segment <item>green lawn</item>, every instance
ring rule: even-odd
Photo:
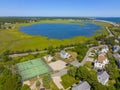
[[[67,75],[65,75],[61,77],[62,81],[61,83],[65,89],[72,86],[74,84],[78,82],[77,80],[76,80],[72,77],[66,74]]]

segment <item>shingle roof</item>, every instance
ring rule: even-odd
[[[118,60],[120,60],[120,56],[117,52],[117,54],[113,54],[113,57]]]
[[[104,72],[100,72],[99,71],[98,76],[101,77],[101,81],[104,82],[107,78],[108,80],[109,76],[107,72],[105,70]]]
[[[107,59],[107,57],[101,54],[101,55],[98,56],[98,61],[101,62],[102,62]]]
[[[90,90],[90,86],[91,87],[88,82],[84,81],[85,82],[81,82],[77,85],[72,87],[72,90]]]

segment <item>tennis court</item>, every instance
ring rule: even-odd
[[[22,80],[25,80],[30,79],[37,76],[42,75],[51,71],[51,69],[49,67],[42,59],[38,58],[36,59],[30,60],[25,62],[19,63],[17,65],[18,70],[22,78]]]

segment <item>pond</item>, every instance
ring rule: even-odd
[[[97,30],[102,30],[104,29],[100,26],[93,24],[89,22],[88,24],[88,22],[83,24],[79,23],[70,23],[66,24],[56,23],[58,24],[53,23],[49,23],[35,24],[28,26],[24,26],[20,28],[20,31],[30,35],[43,36],[50,38],[59,39],[65,39],[72,38],[78,36],[84,36],[88,37],[94,35]]]

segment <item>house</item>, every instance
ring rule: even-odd
[[[13,29],[16,27],[14,26],[10,27]]]
[[[119,40],[115,39],[115,43],[119,43]]]
[[[102,69],[106,66],[105,65],[109,63],[109,61],[105,55],[104,54],[100,54],[97,59],[98,60],[95,60],[94,64],[94,68],[97,69]]]
[[[116,62],[119,69],[120,67],[120,56],[117,52],[117,54],[113,54],[113,56],[116,60]]]
[[[4,25],[10,25],[12,23],[5,22]]]
[[[50,55],[46,55],[48,56],[44,56],[45,61],[49,62],[54,58]]]
[[[75,85],[72,86],[71,90],[90,90],[91,87],[87,81],[83,81],[85,82],[79,82],[79,84]]]
[[[118,36],[118,39],[120,39],[120,36]]]
[[[71,55],[64,50],[60,52],[60,56],[61,58],[66,59],[70,57]]]
[[[107,53],[109,50],[108,46],[104,46],[101,50],[102,53]]]
[[[113,54],[113,56],[116,60],[120,59],[120,54],[116,53],[117,54]]]
[[[114,45],[113,48],[113,52],[118,52],[120,50],[120,46],[118,45]]]
[[[99,82],[103,85],[107,85],[109,78],[109,76],[107,72],[105,71],[103,72],[98,72],[97,78]]]

